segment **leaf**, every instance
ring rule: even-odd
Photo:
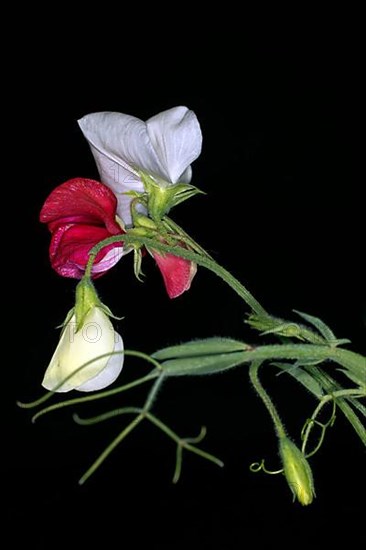
[[[335,399],[337,405],[342,411],[348,420],[351,424],[365,446],[366,446],[366,429],[354,411],[348,403],[343,399],[339,399]]]
[[[331,342],[336,341],[336,337],[332,331],[321,319],[299,311],[297,310],[293,310],[295,313],[304,319],[309,323],[316,328],[326,341]]]
[[[346,376],[353,382],[358,386],[363,389],[366,390],[366,380],[364,375],[361,380],[358,375],[345,369],[338,369],[339,371],[344,373],[345,377]]]
[[[184,357],[180,358],[172,359],[160,363],[165,374],[172,376],[195,375],[202,375],[213,374],[224,371],[237,366],[248,360],[246,353],[242,351],[243,352],[236,352],[212,355]]]
[[[366,408],[357,398],[351,397],[353,398],[347,397],[348,401],[352,404],[353,407],[358,409],[358,410],[366,419]]]
[[[152,357],[160,361],[161,360],[182,357],[190,357],[203,356],[233,352],[238,351],[244,351],[250,349],[250,346],[242,342],[232,339],[216,337],[206,338],[208,339],[190,341],[177,345],[164,348],[153,353]]]
[[[366,357],[362,356],[351,351],[340,348],[333,348],[334,353],[333,360],[337,362],[340,365],[344,367],[354,375],[357,379],[362,381],[366,380]]]
[[[244,343],[236,340],[227,338],[214,337],[201,340],[193,340],[182,344],[161,349],[154,353],[152,357],[160,361],[165,373],[170,376],[197,375],[211,374],[227,370],[240,364],[247,360],[246,351],[253,348]]]
[[[203,358],[208,359],[212,356],[223,355],[229,355],[235,352],[242,357],[241,363],[251,362],[255,360],[296,360],[307,363],[305,370],[313,375],[314,364],[319,361],[326,360],[332,360],[349,370],[362,379],[366,371],[366,359],[356,353],[340,348],[307,344],[302,345],[294,344],[275,345],[252,347],[244,343],[235,340],[222,338],[210,338],[203,340],[198,340],[158,350],[152,357],[160,360]],[[194,369],[199,367],[199,361],[195,361],[195,367],[191,366],[186,360],[184,365],[180,364],[181,374],[200,374],[200,372],[195,373]],[[219,367],[212,367],[212,372],[222,369]],[[207,372],[211,372],[211,367],[207,367]],[[170,365],[169,370],[174,368]]]
[[[289,374],[297,380],[301,384],[311,393],[319,399],[324,395],[321,385],[311,374],[303,370],[300,366],[296,364],[280,363],[270,363],[283,371]]]
[[[343,339],[337,339],[330,343],[335,346],[339,346],[352,343],[351,342],[351,340],[346,338],[341,338]]]

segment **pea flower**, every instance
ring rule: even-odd
[[[75,307],[69,312],[62,330],[60,340],[44,376],[42,384],[44,388],[57,392],[66,392],[74,389],[85,392],[99,390],[113,383],[120,373],[123,365],[123,342],[121,336],[115,331],[109,318],[110,312],[100,301],[90,280],[84,278],[77,286]]]
[[[79,178],[75,178],[67,181],[54,189],[45,201],[40,214],[40,222],[47,223],[52,235],[49,252],[52,267],[61,275],[66,277],[81,278],[84,273],[90,249],[96,244],[106,238],[114,235],[123,234],[122,222],[116,217],[117,199],[111,190],[106,186],[94,180]],[[115,243],[103,248],[97,256],[93,265],[92,277],[98,277],[107,271],[119,261],[123,254],[123,248],[122,243]]]
[[[52,267],[62,276],[82,279],[84,274],[91,248],[99,242],[108,237],[125,233],[122,222],[116,214],[117,200],[112,191],[106,186],[98,181],[81,178],[75,178],[60,185],[53,190],[44,203],[40,215],[41,222],[46,223],[52,234],[49,252]],[[149,250],[161,271],[167,292],[170,298],[175,298],[189,288],[196,270],[194,263],[170,254],[162,255],[153,250]],[[97,254],[92,270],[93,279],[101,276],[114,266],[121,258],[125,252],[121,242],[116,242],[105,247]]]
[[[186,107],[178,106],[157,114],[145,122],[135,117],[126,114],[111,112],[102,112],[86,115],[78,121],[80,127],[90,146],[100,174],[101,181],[110,187],[116,195],[118,200],[117,212],[127,226],[132,225],[131,204],[133,193],[143,194],[145,192],[151,193],[151,184],[155,186],[155,192],[159,197],[159,202],[164,202],[164,208],[159,207],[159,212],[168,210],[172,206],[199,191],[189,184],[192,175],[191,164],[201,153],[202,135],[196,115]]]

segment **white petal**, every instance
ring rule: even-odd
[[[164,177],[161,173],[161,164],[151,143],[149,135],[146,127],[146,123],[135,117],[121,113],[107,112],[88,114],[78,121],[80,127],[89,143],[98,151],[121,166],[128,171],[136,174],[135,169],[141,169],[146,172]]]
[[[196,116],[193,111],[187,109],[186,107],[180,106],[165,111],[149,119],[146,123],[148,134],[162,165],[166,175],[165,179],[173,183],[180,181],[182,176],[193,161],[200,155],[202,144],[202,136],[200,126]]]
[[[123,247],[116,247],[109,250],[106,255],[102,259],[102,260],[97,263],[93,263],[92,273],[98,273],[106,271],[110,269],[121,259],[124,254]]]
[[[96,376],[75,389],[86,392],[103,389],[113,383],[117,379],[122,369],[125,355],[121,354],[111,356],[105,368]],[[122,352],[124,348],[121,336],[115,332],[115,339],[116,343],[113,351],[116,352]]]
[[[183,173],[180,177],[179,180],[179,182],[184,183],[190,183],[190,182],[192,178],[192,169],[190,165]]]
[[[109,360],[108,356],[94,361],[89,365],[77,371],[82,365],[102,355],[112,352],[115,346],[113,326],[105,313],[99,307],[93,307],[86,317],[83,326],[79,331],[75,333],[76,325],[74,314],[64,329],[58,345],[45,374],[42,384],[46,389],[61,392],[69,391],[81,385],[101,372],[106,366]],[[60,388],[56,387],[66,379],[65,378],[75,372]]]
[[[80,127],[90,146],[100,174],[101,181],[110,187],[116,195],[118,200],[117,213],[128,227],[132,222],[130,209],[131,197],[125,193],[131,191],[144,192],[144,187],[138,175],[139,170],[170,183],[181,181],[187,183],[191,180],[191,170],[190,165],[199,155],[201,151],[202,137],[198,121],[194,113],[185,107],[175,107],[150,118],[146,123],[132,116],[120,113],[106,112],[95,113],[85,116],[78,121]]]
[[[78,121],[80,127],[90,146],[97,165],[101,180],[113,190],[118,200],[118,207],[117,212],[127,226],[131,223],[130,206],[131,198],[123,193],[133,190],[140,192],[144,192],[144,187],[136,171],[136,169],[167,179],[161,163],[150,141],[145,123],[137,118],[120,113],[106,112],[89,114]]]

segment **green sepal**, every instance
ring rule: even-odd
[[[70,320],[72,315],[75,314],[76,328],[77,333],[84,324],[84,320],[89,311],[94,307],[100,308],[107,316],[119,320],[123,319],[120,317],[114,316],[109,307],[102,303],[98,296],[91,278],[84,276],[78,284],[76,288],[76,295],[75,306],[69,313],[64,324],[64,325]]]
[[[140,248],[135,248],[134,251],[134,273],[139,282],[143,282],[143,277],[144,275],[142,271],[142,253]]]
[[[76,295],[75,306],[74,310],[76,322],[76,332],[78,332],[83,325],[86,316],[91,308],[104,305],[100,301],[92,281],[90,277],[84,276],[77,285],[76,290]]]
[[[124,319],[124,316],[120,317],[113,314],[109,307],[104,304],[100,302],[100,305],[98,306],[107,316],[116,320],[120,320]]]
[[[65,319],[60,325],[56,326],[57,330],[59,328],[64,328],[68,323],[71,319],[74,314],[74,313],[75,307],[71,308],[67,314]]]
[[[204,193],[197,188],[189,184],[182,183],[170,184],[167,182],[161,180],[155,179],[151,176],[140,171],[140,176],[145,188],[147,199],[147,205],[148,213],[154,221],[158,222],[175,206],[197,194]]]
[[[198,194],[205,194],[204,192],[195,186],[188,184],[182,183],[178,183],[170,187],[171,193],[171,204],[169,209],[177,205]]]

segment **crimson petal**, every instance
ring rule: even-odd
[[[61,224],[70,223],[79,223],[104,226],[108,231],[112,235],[121,233],[121,228],[115,220],[117,204],[117,199],[111,190],[103,184],[94,180],[82,178],[75,178],[65,182],[54,189],[47,198],[42,208],[40,215],[40,221],[49,224],[49,229],[52,231]]]
[[[50,258],[52,266],[59,274],[66,277],[82,278],[88,261],[90,249],[99,242],[113,235],[125,233],[116,220],[117,199],[109,188],[97,181],[83,178],[74,178],[56,187],[47,198],[42,208],[40,215],[41,222],[47,223],[52,235],[50,247]],[[114,243],[102,249],[94,261],[92,273],[94,277],[98,277],[113,267],[122,256],[123,252],[122,243]]]
[[[87,225],[68,224],[64,224],[55,229],[52,235],[50,247],[50,258],[52,266],[58,274],[65,277],[82,278],[89,256],[90,249],[97,243],[110,236],[106,228]],[[122,256],[122,243],[115,243],[105,247],[99,252],[93,265],[92,275],[95,278],[100,276],[116,264]]]
[[[175,298],[177,297],[190,288],[194,276],[197,270],[197,265],[193,262],[171,254],[167,254],[163,255],[159,254],[156,251],[150,250],[159,268],[163,278],[167,292],[170,298]]]

